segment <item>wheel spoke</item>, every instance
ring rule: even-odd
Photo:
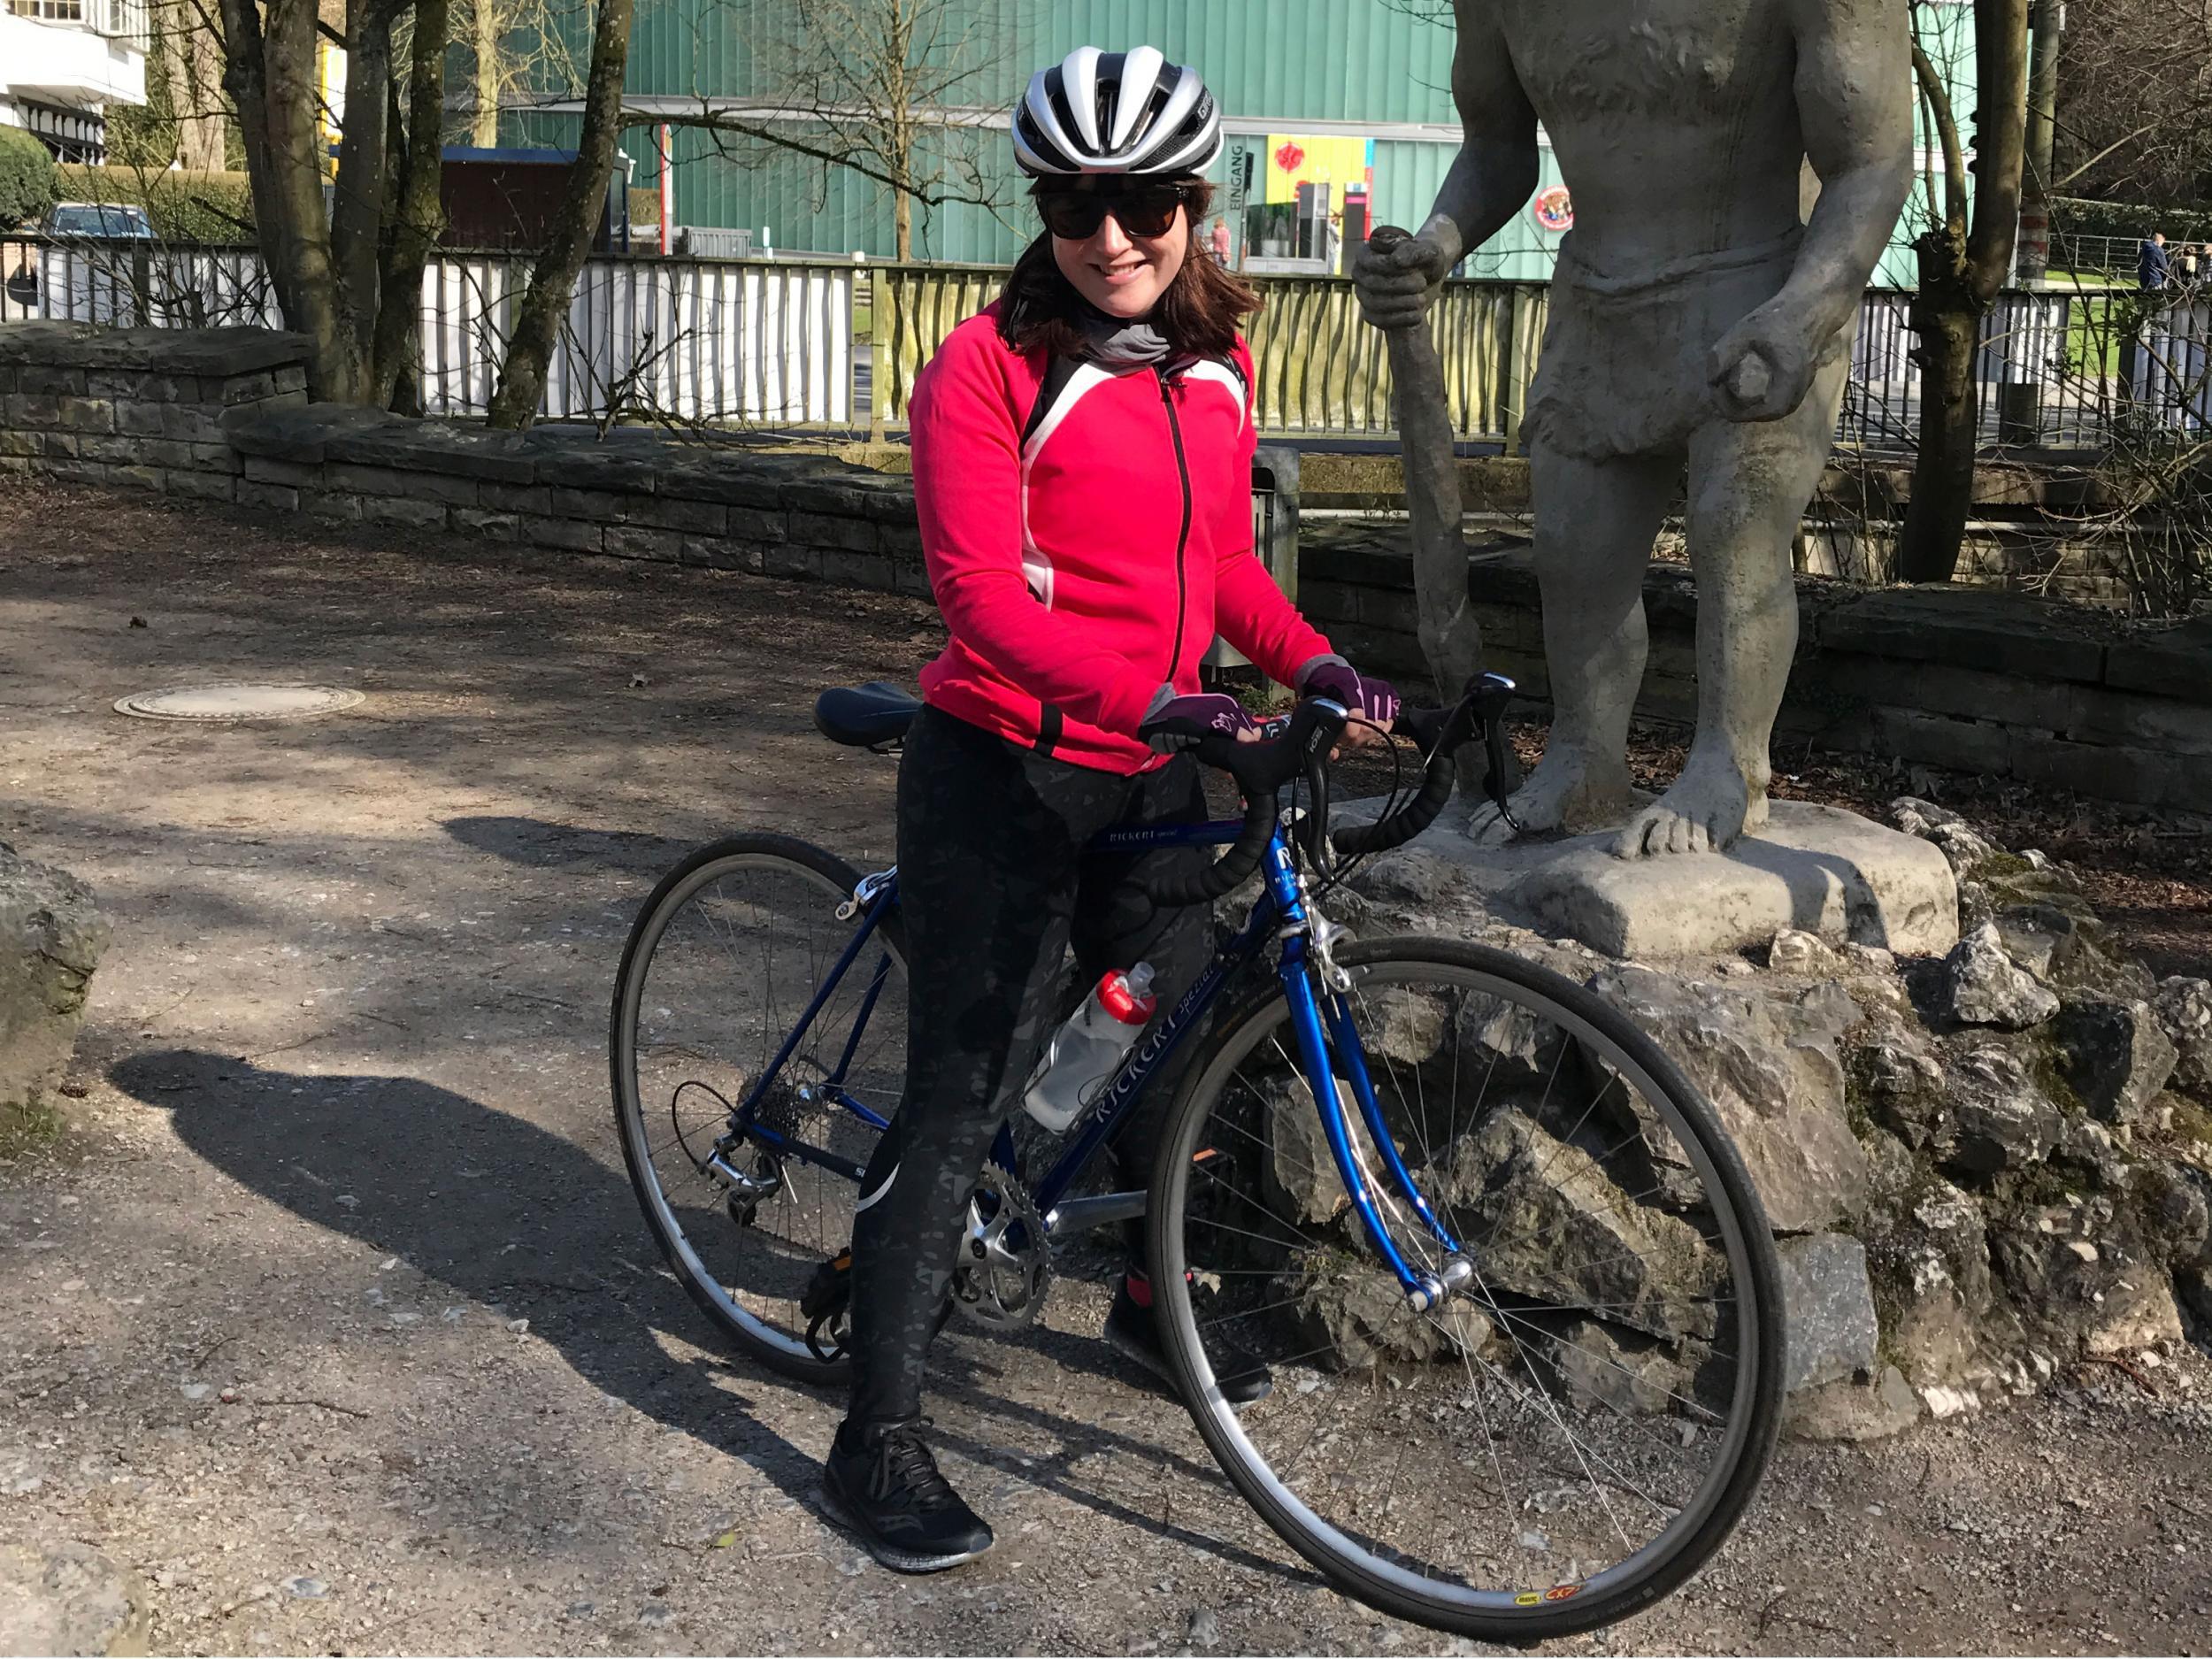
[[[618,1033],[618,1108],[634,1156],[641,1199],[676,1269],[718,1319],[758,1356],[796,1375],[817,1376],[825,1369],[806,1348],[798,1300],[817,1266],[849,1240],[853,1184],[803,1158],[778,1156],[768,1141],[738,1133],[726,1148],[730,1164],[747,1174],[780,1175],[780,1184],[749,1209],[734,1211],[722,1201],[729,1185],[700,1160],[729,1127],[733,1106],[759,1093],[758,1118],[782,1136],[865,1164],[877,1133],[819,1090],[850,1046],[843,1087],[886,1116],[896,1106],[907,1012],[904,966],[890,935],[879,935],[826,995],[822,979],[843,959],[858,922],[839,922],[835,913],[856,879],[824,856],[819,866],[780,850],[712,850],[666,886],[634,933],[620,1005],[637,1013]],[[823,997],[807,1032],[772,1077],[768,1067],[818,994]],[[872,1003],[867,995],[881,969],[884,979]],[[678,1098],[699,1089],[694,1107]]]
[[[1344,950],[1356,983],[1348,1002],[1379,1110],[1347,1113],[1352,1155],[1394,1246],[1417,1271],[1442,1272],[1443,1246],[1417,1212],[1417,1195],[1467,1250],[1471,1280],[1439,1306],[1417,1313],[1351,1206],[1318,1128],[1285,1115],[1317,1110],[1279,998],[1215,1040],[1169,1129],[1171,1189],[1154,1195],[1155,1237],[1169,1275],[1161,1290],[1168,1338],[1218,1376],[1231,1350],[1256,1349],[1276,1371],[1275,1394],[1231,1423],[1225,1402],[1199,1402],[1200,1424],[1230,1474],[1286,1537],[1363,1584],[1394,1573],[1392,1609],[1467,1634],[1579,1628],[1601,1600],[1546,1594],[1606,1575],[1606,1597],[1716,1546],[1749,1493],[1737,1473],[1771,1444],[1773,1392],[1754,1384],[1740,1338],[1758,1321],[1763,1363],[1771,1364],[1770,1242],[1717,1175],[1728,1160],[1709,1106],[1651,1084],[1676,1075],[1634,1028],[1561,980],[1478,948],[1436,945],[1434,957],[1386,944]],[[1194,1167],[1183,1160],[1200,1145],[1224,1154]]]

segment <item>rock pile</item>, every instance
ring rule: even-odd
[[[1793,1428],[1808,1435],[1863,1439],[2034,1388],[2079,1356],[2124,1357],[2184,1340],[2185,1319],[2212,1324],[2212,984],[2154,977],[2117,951],[2074,879],[2039,853],[2007,853],[1944,808],[1909,797],[1893,803],[1893,821],[1940,849],[1958,877],[1962,938],[1947,956],[1911,958],[1785,931],[1763,950],[1711,961],[1620,962],[1495,921],[1448,862],[1415,847],[1356,875],[1344,915],[1362,934],[1434,931],[1474,937],[1544,961],[1621,1008],[1686,1070],[1717,1107],[1742,1153],[1780,1241],[1789,1320]],[[1606,1249],[1623,1221],[1568,1192],[1578,1155],[1511,1112],[1493,1120],[1487,1170],[1525,1157],[1555,1190],[1493,1183],[1530,1212],[1510,1230],[1557,1246],[1554,1257],[1491,1264],[1498,1286],[1537,1304],[1634,1310],[1578,1333],[1572,1350],[1610,1359],[1595,1366],[1624,1409],[1683,1386],[1644,1351],[1657,1338],[1678,1354],[1687,1338],[1678,1279],[1589,1286],[1572,1256],[1648,1255],[1660,1240]]]

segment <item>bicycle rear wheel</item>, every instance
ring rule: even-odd
[[[815,1351],[800,1303],[818,1271],[849,1245],[857,1178],[880,1133],[855,1107],[887,1121],[899,1102],[906,1061],[907,984],[896,915],[887,918],[838,973],[863,922],[837,916],[860,878],[842,859],[789,837],[746,834],[696,851],[661,881],[636,921],[618,975],[609,1047],[615,1111],[626,1163],[645,1216],[679,1281],[714,1321],[768,1365],[803,1380],[824,1382],[843,1375],[846,1361]]]
[[[1778,1270],[1764,1217],[1740,1160],[1709,1106],[1665,1055],[1612,1007],[1563,979],[1503,953],[1456,942],[1406,938],[1349,946],[1337,955],[1355,982],[1348,998],[1389,1137],[1412,1183],[1473,1264],[1473,1279],[1440,1307],[1417,1313],[1359,1225],[1326,1143],[1279,987],[1227,1019],[1172,1109],[1155,1176],[1150,1231],[1165,1339],[1201,1432],[1233,1484],[1289,1544],[1350,1595],[1400,1618],[1486,1640],[1526,1643],[1617,1621],[1677,1587],[1719,1546],[1753,1494],[1776,1438],[1783,1372]],[[1348,1137],[1392,1237],[1415,1269],[1441,1273],[1447,1255],[1397,1188],[1351,1097],[1345,1056],[1332,1052]],[[1233,1347],[1261,1354],[1277,1372],[1271,1398],[1238,1413],[1220,1398],[1210,1356]]]

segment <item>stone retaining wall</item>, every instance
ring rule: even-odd
[[[154,491],[326,519],[465,534],[555,549],[726,568],[926,595],[910,481],[822,456],[773,455],[640,431],[543,426],[518,434],[414,421],[373,411],[306,403],[303,342],[260,330],[107,332],[41,323],[0,328],[0,471]],[[1801,577],[1804,631],[1782,724],[1783,737],[2015,779],[2116,800],[2212,810],[2212,618],[2162,632],[2134,631],[2096,613],[2015,595],[1955,588],[1876,590]],[[1302,549],[1300,599],[1310,616],[1356,659],[1417,681],[1422,672],[1402,525],[1343,521],[1308,526]],[[1493,658],[1540,699],[1547,695],[1537,587],[1526,550],[1502,545],[1477,552],[1469,578]],[[1653,718],[1686,722],[1694,715],[1696,591],[1685,565],[1655,563],[1645,581],[1652,649],[1640,710]]]
[[[2212,811],[2212,617],[2163,629],[2134,628],[2096,611],[2015,595],[1955,588],[1867,589],[1817,578],[1798,578],[1802,632],[1777,741],[1799,741],[2034,783],[2111,800]],[[1417,640],[1409,558],[1391,528],[1340,526],[1302,541],[1299,598],[1308,615],[1355,659],[1418,681],[1425,671]],[[1479,549],[1471,563],[1471,587],[1490,660],[1540,700],[1548,696],[1535,572],[1525,547]],[[1696,589],[1686,565],[1654,563],[1644,581],[1650,649],[1639,713],[1687,726],[1696,711]]]

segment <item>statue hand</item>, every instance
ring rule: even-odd
[[[1440,284],[1457,261],[1460,251],[1433,226],[1413,236],[1390,227],[1379,229],[1356,257],[1353,273],[1356,289],[1364,319],[1371,326],[1391,332],[1419,326]]]
[[[1711,349],[1708,371],[1721,413],[1729,419],[1740,422],[1775,420],[1794,412],[1810,391],[1818,351],[1800,319],[1792,312],[1769,303],[1743,319]]]

